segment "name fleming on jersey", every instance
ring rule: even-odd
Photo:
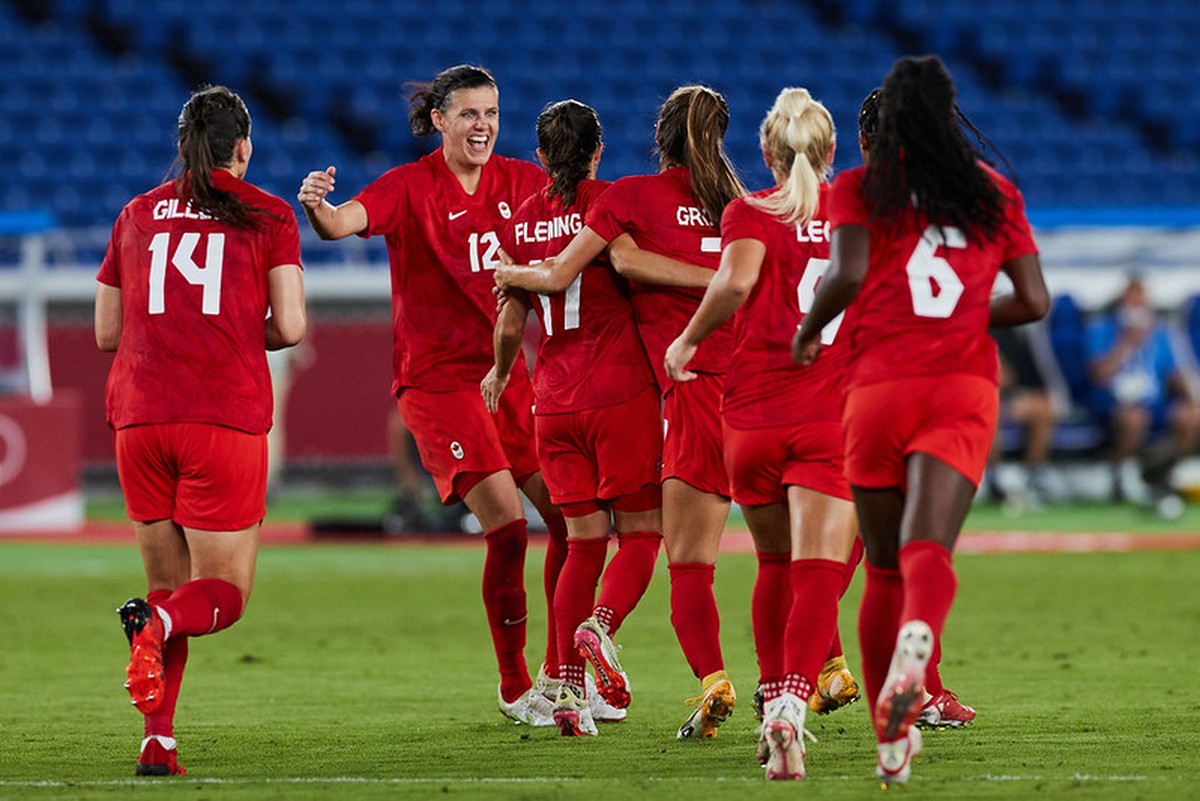
[[[582,229],[582,217],[578,212],[563,215],[547,220],[540,220],[532,222],[520,222],[515,225],[514,230],[515,239],[518,244],[525,243],[542,243],[551,241],[562,237],[573,236]]]

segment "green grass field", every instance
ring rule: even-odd
[[[809,748],[809,778],[802,786],[767,784],[754,759],[755,728],[749,702],[756,678],[748,613],[754,558],[740,553],[722,557],[717,576],[726,660],[744,704],[713,742],[677,742],[673,732],[687,714],[681,700],[696,689],[668,622],[665,560],[642,604],[618,634],[635,699],[626,722],[604,727],[596,740],[563,740],[555,730],[511,726],[496,712],[494,663],[478,593],[481,548],[379,544],[264,547],[254,596],[244,619],[229,631],[193,642],[175,729],[187,777],[135,780],[133,770],[142,725],[120,684],[128,651],[113,609],[144,586],[133,546],[0,542],[0,782],[0,799],[162,797],[251,799],[431,797],[580,798],[795,796],[836,799],[876,797],[873,744],[864,703],[808,722],[820,741]],[[947,683],[980,712],[976,725],[964,731],[930,733],[906,793],[911,798],[1182,798],[1197,795],[1200,703],[1195,667],[1200,661],[1200,551],[1099,554],[961,556],[959,597],[945,636]],[[545,609],[537,589],[531,595],[530,659],[536,671],[544,634]],[[858,663],[853,628],[862,575],[844,602],[842,628],[852,666]],[[538,587],[540,550],[534,549],[528,573],[531,587]]]

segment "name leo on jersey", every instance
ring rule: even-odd
[[[202,211],[193,211],[190,202],[183,204],[179,198],[163,199],[155,204],[152,214],[154,220],[177,219],[187,219],[208,220],[213,219],[210,215]]]
[[[814,219],[804,224],[798,223],[796,225],[797,241],[806,243],[811,242],[827,242],[830,238],[830,223],[826,220],[820,220]]]
[[[582,228],[582,216],[577,212],[545,220],[539,220],[531,223],[527,222],[517,223],[514,229],[516,243],[542,243],[577,234]]]

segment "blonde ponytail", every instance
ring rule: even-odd
[[[831,170],[830,151],[835,141],[835,131],[832,118],[827,109],[804,88],[784,88],[760,126],[760,146],[770,159],[778,189],[765,197],[754,199],[756,205],[787,224],[808,222],[816,212],[819,199],[820,184],[828,179]]]

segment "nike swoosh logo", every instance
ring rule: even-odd
[[[466,214],[467,213],[466,209],[461,211],[449,213],[448,217],[450,221],[452,221]]]
[[[512,626],[521,624],[526,621],[528,616],[527,615],[515,620],[506,618],[505,617],[503,624],[507,626]]]

